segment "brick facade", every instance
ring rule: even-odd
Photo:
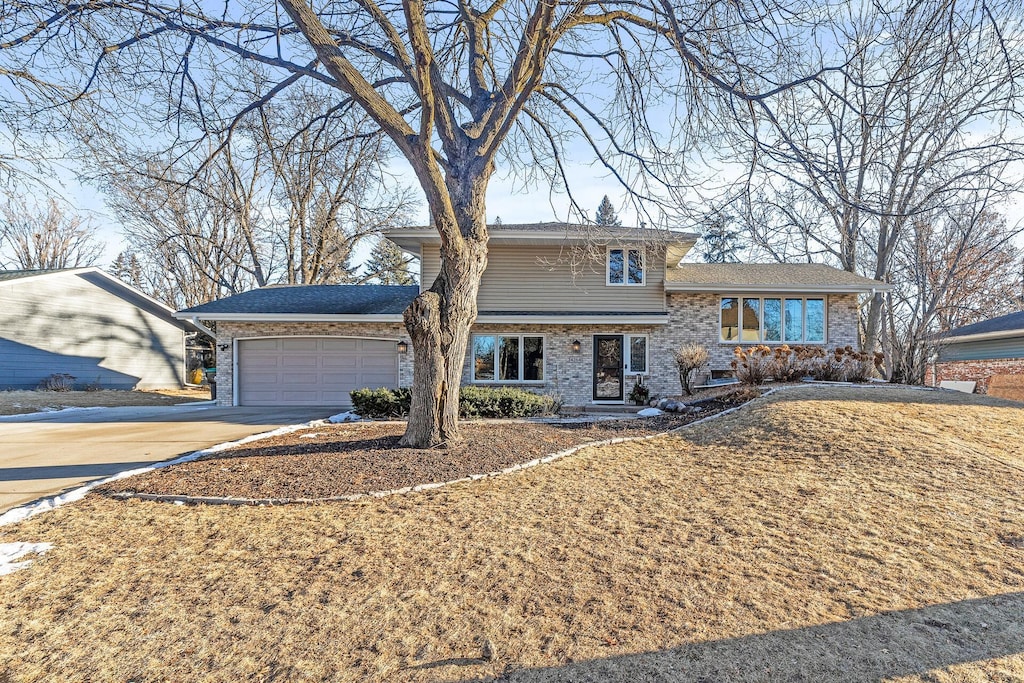
[[[974,392],[981,394],[988,394],[988,386],[992,377],[996,375],[1024,375],[1024,358],[948,361],[927,366],[925,381],[926,386],[936,386],[942,381],[971,381],[978,382]]]
[[[645,381],[653,395],[675,395],[681,391],[672,351],[684,342],[704,343],[710,354],[709,369],[728,369],[736,342],[719,342],[719,295],[707,293],[669,293],[667,297],[668,325],[511,325],[483,324],[474,326],[473,333],[539,334],[545,337],[545,378],[543,382],[513,385],[559,396],[567,405],[583,405],[591,403],[593,387],[593,336],[601,334],[647,334],[649,371]],[[233,393],[234,340],[255,337],[294,336],[347,336],[405,340],[409,337],[401,323],[244,323],[218,322],[217,336],[218,404],[231,405]],[[858,298],[854,293],[827,296],[827,346],[858,346]],[[399,381],[401,386],[412,386],[412,352],[399,356]],[[627,375],[624,381],[624,393],[628,394],[635,381],[635,376]],[[471,364],[467,356],[463,379],[464,383],[470,383]],[[577,340],[581,343],[579,352],[572,351],[572,343]],[[471,343],[466,356],[473,352]]]

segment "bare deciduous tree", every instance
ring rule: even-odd
[[[278,0],[279,7],[230,1],[207,12],[204,5],[146,0],[68,3],[51,1],[22,3],[12,15],[0,17],[0,27],[14,55],[51,55],[69,62],[65,75],[81,74],[78,85],[92,97],[75,101],[151,125],[161,116],[169,143],[185,140],[189,129],[233,131],[238,117],[263,105],[302,80],[335,93],[335,107],[358,106],[404,157],[419,183],[440,241],[442,267],[436,280],[418,296],[405,313],[405,325],[413,341],[416,368],[409,424],[403,444],[423,446],[458,440],[458,394],[470,326],[476,318],[476,293],[487,262],[486,191],[499,164],[570,191],[566,152],[576,140],[636,199],[643,200],[685,160],[677,152],[719,116],[733,116],[731,102],[765,105],[791,76],[777,68],[797,39],[804,3],[775,0],[683,4],[662,0],[587,2],[504,0],[444,3],[329,0],[314,7],[305,0]],[[230,61],[266,69],[241,89],[221,76]],[[219,121],[215,113],[233,102],[238,114]],[[103,92],[118,92],[116,102],[102,97]],[[819,4],[808,20],[818,21]]]
[[[753,163],[746,178],[746,222],[755,246],[778,260],[823,260],[882,281],[898,284],[906,255],[914,253],[918,226],[962,224],[965,214],[981,219],[975,208],[982,201],[988,208],[1022,188],[1022,176],[1015,166],[1024,160],[1022,77],[1024,73],[1024,44],[1016,37],[1021,17],[1019,2],[927,0],[909,5],[850,4],[848,20],[832,22],[834,43],[844,66],[779,96],[782,102],[769,115],[757,111],[748,121],[746,141]],[[883,341],[888,356],[898,356],[907,343],[905,331],[896,336],[893,326],[901,314],[890,306],[914,297],[908,293],[889,298],[878,292],[869,302],[864,320],[864,340],[868,350]]]
[[[0,211],[0,265],[4,265],[2,257],[6,255],[6,265],[19,269],[53,269],[76,268],[96,265],[104,251],[104,246],[97,236],[97,228],[86,219],[69,213],[54,199],[49,199],[43,208],[21,200],[9,200]]]

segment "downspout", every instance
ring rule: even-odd
[[[216,333],[211,330],[199,322],[198,318],[196,316],[192,316],[189,320],[194,326],[202,332],[210,337],[211,339],[216,340]]]

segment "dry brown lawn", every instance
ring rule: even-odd
[[[55,547],[27,569],[0,578],[0,680],[23,681],[463,681],[492,676],[514,681],[1024,680],[1024,409],[997,399],[942,392],[807,387],[773,394],[735,413],[670,436],[583,450],[575,456],[518,473],[430,492],[357,503],[275,507],[180,506],[94,497],[0,531],[0,542],[46,541]]]
[[[56,392],[50,391],[0,391],[0,415],[26,414],[47,409],[58,409],[70,407],[168,406],[195,401],[209,400],[210,394],[207,388],[186,388],[138,391],[116,390]]]

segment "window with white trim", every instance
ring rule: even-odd
[[[647,374],[649,365],[648,362],[648,337],[645,335],[624,335],[624,372],[628,374]]]
[[[544,337],[535,335],[473,335],[472,342],[472,382],[492,382],[505,383],[528,382],[542,382],[544,378]]]
[[[607,254],[607,273],[606,284],[611,285],[645,285],[644,255],[642,249],[632,248],[609,248]]]
[[[720,341],[735,343],[824,343],[826,335],[826,306],[824,297],[741,297],[721,297],[720,304]]]

